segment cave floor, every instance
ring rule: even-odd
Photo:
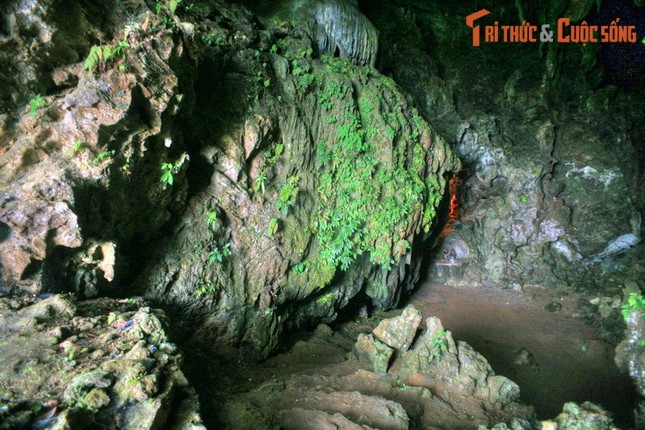
[[[520,386],[522,402],[534,405],[540,419],[552,418],[562,410],[562,405],[568,401],[581,402],[587,400],[600,404],[613,413],[618,426],[633,422],[632,413],[636,397],[630,378],[618,370],[613,359],[615,346],[600,338],[594,328],[585,323],[577,310],[580,297],[568,290],[526,285],[522,291],[482,287],[457,287],[428,282],[421,286],[409,302],[423,312],[424,317],[437,316],[456,339],[464,340],[485,356],[497,374],[508,377]],[[546,310],[547,306],[552,309],[560,308],[556,313]]]
[[[636,395],[629,377],[620,373],[613,360],[615,346],[599,337],[595,329],[584,322],[577,310],[580,297],[570,290],[529,286],[520,291],[481,287],[457,287],[427,282],[420,286],[408,302],[423,313],[424,318],[435,316],[440,318],[445,328],[451,331],[455,339],[466,341],[487,359],[496,373],[508,377],[520,386],[522,403],[534,405],[539,419],[552,419],[561,412],[564,403],[591,401],[601,405],[613,414],[619,428],[629,428],[633,420],[632,412]],[[400,309],[388,312],[375,312],[368,318],[334,324],[333,330],[321,325],[315,332],[297,334],[278,354],[258,363],[246,350],[219,348],[215,351],[202,345],[197,346],[186,356],[193,382],[200,393],[203,417],[217,428],[232,417],[241,413],[235,399],[248,401],[250,393],[262,386],[256,393],[262,393],[281,380],[301,381],[303,393],[307,385],[327,386],[326,391],[347,390],[346,383],[358,369],[355,362],[347,360],[358,335],[370,332],[383,319],[400,314]],[[384,397],[392,397],[392,385],[383,374],[383,380],[352,381],[351,390],[374,392]],[[426,428],[471,428],[454,417],[446,416],[447,420],[455,420],[453,424],[425,423]],[[560,309],[554,313],[544,309],[547,305]],[[400,392],[408,397],[418,395],[410,391]],[[458,404],[464,399],[451,399]]]

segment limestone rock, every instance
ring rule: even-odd
[[[353,348],[353,353],[360,363],[367,369],[371,371],[383,373],[387,371],[391,358],[395,351],[369,334],[360,334]]]
[[[23,309],[18,312],[18,321],[14,324],[21,325],[32,325],[58,319],[67,320],[74,316],[76,309],[75,305],[61,295],[54,295],[45,299]]]
[[[191,429],[202,429],[197,396],[180,369],[182,357],[176,347],[172,356],[156,349],[153,341],[167,338],[164,314],[143,305],[141,300],[115,300],[106,298],[77,302],[58,294],[43,300],[31,298],[12,299],[21,310],[11,312],[7,307],[7,299],[0,297],[2,311],[0,337],[0,393],[8,407],[0,410],[0,422],[16,423],[23,422],[20,428],[51,428],[68,429],[101,427],[107,430],[126,429],[149,430],[158,428]],[[25,408],[25,399],[37,399],[38,409]],[[35,300],[36,304],[24,306]]]
[[[289,410],[279,411],[278,418],[283,429],[288,430],[298,430],[302,429],[329,430],[343,429],[352,430],[368,430],[372,428],[364,425],[360,425],[349,420],[339,413],[331,414],[323,411],[298,408],[294,408]]]
[[[370,427],[386,430],[409,429],[409,417],[401,405],[395,402],[378,397],[367,396],[357,392],[333,392],[328,394],[320,393],[311,393],[297,402],[301,407],[316,410],[320,410],[332,414],[339,413],[353,422]]]
[[[645,398],[645,343],[645,312],[640,309],[635,309],[630,312],[626,320],[627,327],[625,333],[625,339],[616,348],[615,360],[618,367],[624,372],[628,373],[634,381],[640,395]]]
[[[407,351],[411,345],[416,335],[417,330],[422,320],[422,315],[420,311],[411,306],[407,306],[400,316],[383,320],[379,324],[373,331],[374,336],[389,346],[403,352]]]
[[[613,421],[601,407],[591,402],[585,402],[581,404],[570,402],[563,405],[563,412],[555,419],[558,430],[609,430],[614,429]]]
[[[516,383],[505,377],[500,375],[489,376],[487,381],[489,392],[488,398],[491,402],[495,403],[499,402],[504,403],[510,403],[518,401],[520,397],[520,388]]]
[[[110,401],[110,398],[106,392],[102,389],[98,388],[93,388],[82,400],[83,405],[96,410],[108,405]]]
[[[73,406],[82,401],[94,388],[106,388],[111,386],[113,377],[110,373],[101,371],[92,371],[77,376],[71,381],[63,394],[63,399],[68,405]]]
[[[348,58],[356,64],[365,66],[374,67],[378,50],[378,32],[369,20],[359,11],[356,0],[326,0],[313,2],[313,13],[316,24],[314,32],[320,54],[334,55],[338,51],[341,58]],[[312,7],[310,3],[304,7]]]
[[[431,317],[426,320],[427,330],[420,336],[412,349],[404,353],[397,359],[395,372],[404,380],[410,381],[410,384],[431,387],[437,384],[458,386],[461,391],[485,400],[493,404],[498,403],[511,404],[519,400],[519,387],[514,382],[503,376],[494,374],[493,370],[485,358],[465,342],[459,341],[455,344],[450,333],[445,331],[439,319],[435,317]]]

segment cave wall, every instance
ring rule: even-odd
[[[98,20],[94,6],[82,3],[67,19],[61,2],[36,3],[37,18],[26,33],[20,19],[20,2],[15,0],[3,14],[4,23],[13,23],[0,48],[0,57],[6,67],[27,67],[14,86],[7,86],[3,98],[0,217],[4,231],[0,247],[1,288],[6,292],[72,292],[82,297],[145,295],[175,311],[177,320],[202,340],[247,344],[264,355],[270,353],[283,330],[331,320],[360,293],[378,307],[391,308],[418,279],[424,240],[436,225],[435,214],[442,199],[448,172],[459,169],[458,160],[392,81],[369,66],[374,60],[376,32],[354,6],[343,28],[321,29],[309,9],[290,9],[290,15],[277,15],[262,25],[245,8],[220,2],[196,2],[177,9],[164,2],[157,11],[140,1],[110,3],[111,20]],[[319,43],[322,29],[335,41],[358,34],[366,41],[329,57]],[[13,47],[30,45],[35,72],[11,56]],[[63,48],[71,50],[67,57],[45,55]],[[333,8],[325,13],[345,13],[347,8]],[[361,31],[351,31],[358,21]]]
[[[588,58],[595,58],[594,47],[578,45],[558,46],[507,44],[472,47],[470,29],[464,24],[465,16],[476,11],[469,5],[444,5],[412,1],[382,2],[360,4],[381,34],[382,68],[413,96],[421,111],[462,159],[466,179],[460,193],[461,217],[446,240],[467,243],[468,257],[458,262],[459,269],[439,278],[456,284],[495,285],[520,288],[524,285],[568,285],[586,289],[620,285],[639,276],[639,263],[643,205],[640,145],[644,131],[637,114],[643,98],[610,85],[603,84],[603,65]],[[484,2],[477,7],[488,8],[501,23],[521,22],[520,14],[533,23],[568,15],[578,21],[598,8],[590,2],[550,2],[549,7],[531,7],[523,2],[492,4]]]

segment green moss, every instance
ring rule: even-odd
[[[329,306],[333,303],[335,298],[335,294],[332,292],[330,292],[319,297],[316,301],[317,304],[321,305],[325,305]]]

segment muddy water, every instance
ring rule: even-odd
[[[632,413],[636,395],[630,379],[619,372],[613,361],[614,346],[598,338],[593,329],[575,315],[577,297],[560,291],[541,287],[525,287],[523,292],[482,287],[474,288],[425,283],[410,301],[427,317],[432,315],[440,318],[445,328],[451,330],[456,339],[465,340],[486,357],[497,374],[503,374],[519,384],[523,402],[534,405],[540,419],[553,418],[560,412],[564,403],[568,401],[581,402],[587,400],[600,404],[613,413],[617,424],[626,429],[633,421]],[[544,306],[555,302],[563,307],[557,312],[548,312]]]

